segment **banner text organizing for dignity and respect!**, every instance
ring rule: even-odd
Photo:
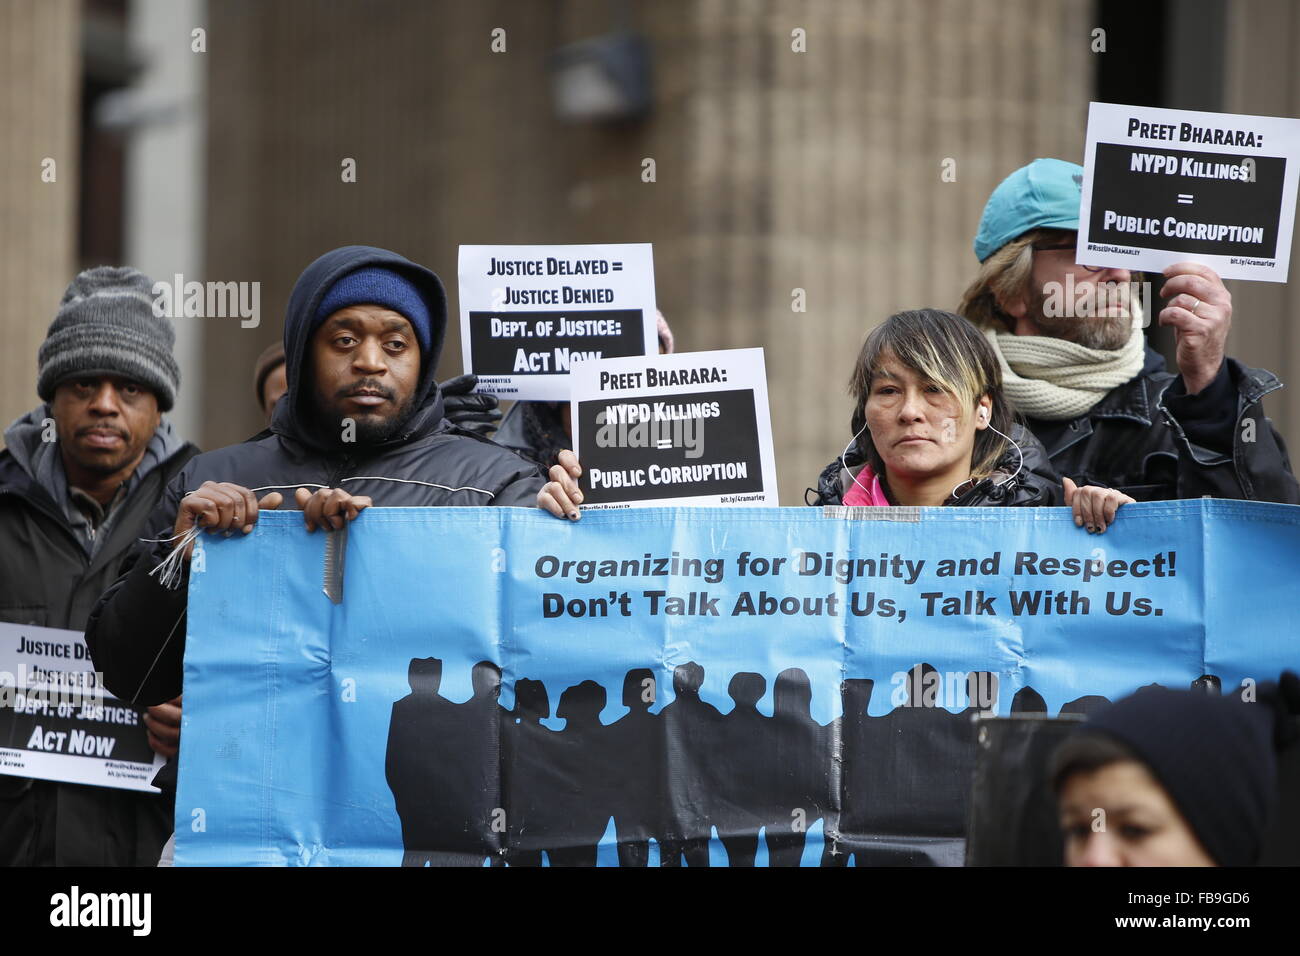
[[[177,807],[178,864],[735,864],[960,863],[973,757],[971,718],[976,712],[1079,712],[1153,682],[1180,688],[1211,674],[1228,693],[1296,667],[1294,556],[1300,549],[1300,508],[1207,499],[1127,505],[1105,536],[1086,535],[1063,509],[641,509],[591,512],[574,524],[528,509],[368,509],[350,527],[343,603],[334,606],[320,591],[324,536],[305,534],[296,514],[266,512],[248,538],[207,539],[204,570],[191,575],[185,677],[185,735]]]

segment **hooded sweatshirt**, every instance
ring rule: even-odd
[[[337,451],[339,447],[337,424],[325,433],[311,409],[312,394],[303,368],[315,329],[312,321],[319,305],[336,282],[348,274],[367,267],[378,266],[400,273],[420,290],[430,313],[431,327],[431,349],[421,356],[421,373],[406,420],[389,441],[400,444],[417,432],[438,424],[443,418],[443,403],[434,375],[445,338],[447,319],[446,297],[441,281],[433,272],[389,251],[367,246],[345,246],[322,255],[304,270],[291,293],[284,325],[284,346],[286,358],[287,400],[277,404],[271,423],[272,431],[321,450]]]
[[[260,499],[273,490],[285,494],[284,508],[292,508],[295,490],[336,488],[371,498],[375,507],[450,506],[533,506],[544,481],[538,467],[493,443],[456,427],[444,419],[442,398],[433,376],[448,320],[442,284],[432,272],[386,250],[353,245],[331,251],[308,266],[295,285],[287,309],[284,330],[288,392],[277,405],[269,430],[243,443],[201,455],[190,462],[170,487],[150,523],[154,538],[171,534],[181,497],[208,481],[229,482],[251,489]],[[398,429],[385,441],[366,445],[341,443],[337,431],[322,428],[312,408],[312,392],[304,369],[312,338],[314,313],[331,286],[347,273],[372,265],[399,271],[422,289],[431,319],[431,349],[422,358],[422,370],[408,415]],[[99,600],[87,628],[87,644],[108,688],[125,699],[152,704],[171,699],[181,691],[186,587],[169,590],[148,573],[167,556],[169,546],[153,543],[139,552],[136,563]]]

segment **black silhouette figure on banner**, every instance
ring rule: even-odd
[[[522,677],[515,682],[515,707],[505,725],[502,747],[503,785],[506,801],[507,825],[507,859],[510,866],[541,866],[542,850],[549,848],[551,837],[564,831],[565,823],[561,780],[552,762],[552,744],[557,733],[539,722],[550,715],[549,699],[544,683]]]
[[[649,710],[657,698],[657,684],[653,671],[644,667],[627,671],[623,683],[622,702],[630,711],[606,728],[612,758],[609,776],[618,843],[619,866],[642,867],[648,865],[649,841],[652,837],[662,847],[664,839],[661,818],[666,799],[664,740],[659,718]]]
[[[587,680],[565,690],[561,696],[556,716],[566,720],[566,727],[552,739],[553,760],[561,779],[561,805],[567,817],[563,840],[553,839],[547,856],[552,866],[595,866],[599,842],[612,815],[610,779],[614,774],[606,729],[600,722],[600,714],[606,704],[606,691],[597,682]]]
[[[709,782],[711,778],[710,763],[716,758],[721,719],[719,711],[698,696],[704,679],[704,669],[693,661],[675,667],[673,679],[675,699],[663,708],[660,715],[666,743],[669,786],[666,800],[667,816],[663,823],[664,840],[660,848],[660,866],[679,867],[684,856],[687,866],[709,867],[709,843],[711,835]]]
[[[734,702],[733,710],[722,716],[717,755],[713,763],[712,783],[714,790],[710,816],[728,856],[729,865],[735,867],[754,867],[760,830],[772,813],[769,805],[776,778],[773,768],[774,752],[771,719],[759,712],[756,705],[766,692],[767,682],[761,674],[742,672],[733,675],[727,691]]]
[[[839,737],[842,747],[839,812],[834,814],[828,812],[825,825],[826,839],[822,857],[822,866],[844,866],[855,853],[861,858],[867,847],[857,839],[863,831],[864,822],[855,812],[858,804],[868,797],[867,784],[874,762],[880,758],[876,743],[872,738],[872,731],[880,721],[866,714],[874,688],[873,679],[850,679],[841,682],[842,715],[839,719]],[[854,862],[863,865],[860,858]]]
[[[438,827],[437,799],[440,783],[437,765],[425,754],[430,741],[436,738],[452,704],[438,695],[443,662],[435,657],[410,660],[407,677],[411,693],[395,703],[392,708],[386,756],[386,776],[401,823],[404,849],[402,866],[423,866],[435,861],[437,854],[444,849]]]
[[[464,765],[467,769],[466,782],[475,789],[467,802],[466,824],[472,840],[475,836],[481,837],[490,866],[504,865],[505,835],[500,749],[505,714],[500,706],[501,669],[491,661],[480,661],[474,665],[471,674],[473,696],[461,706],[465,725],[469,731],[464,740],[466,751]],[[483,859],[481,855],[474,862],[481,865]]]
[[[1109,699],[1103,696],[1095,695],[1085,695],[1064,704],[1059,711],[1060,715],[1077,714],[1086,716],[1110,703]]]
[[[492,815],[500,806],[500,708],[498,704],[501,671],[489,661],[479,661],[471,671],[473,694],[463,705],[447,702],[436,711],[436,721],[419,744],[420,758],[427,761],[437,780],[432,799],[427,799],[425,812],[435,814],[433,825],[438,841],[438,852],[429,859],[432,865],[481,865],[485,858],[499,860],[503,834],[492,829]]]
[[[1221,678],[1211,674],[1203,674],[1191,683],[1191,689],[1201,690],[1213,696],[1221,696]]]
[[[773,765],[776,775],[774,793],[776,812],[770,815],[766,825],[766,840],[769,853],[769,865],[773,867],[800,866],[806,839],[806,831],[832,804],[830,793],[829,751],[827,745],[827,730],[814,722],[811,713],[812,689],[807,673],[798,668],[789,668],[778,674],[774,686],[773,731],[774,740]]]
[[[1023,687],[1014,695],[1010,709],[1011,713],[1026,713],[1047,714],[1047,705],[1045,699],[1034,689],[1028,685]]]
[[[725,716],[700,696],[705,670],[693,660],[673,669],[674,699],[655,716],[656,678],[651,668],[632,668],[622,678],[622,702],[629,712],[607,727],[601,722],[607,690],[587,679],[563,691],[555,715],[566,723],[560,732],[541,724],[552,714],[547,689],[537,680],[518,678],[511,712],[500,708],[501,670],[488,660],[472,667],[473,695],[461,705],[440,696],[444,662],[432,657],[411,659],[408,671],[409,694],[392,704],[384,769],[401,825],[404,866],[443,865],[595,866],[600,842],[613,820],[620,866],[647,866],[650,839],[659,844],[662,866],[708,866],[714,828],[732,866],[753,867],[760,833],[765,833],[770,866],[797,866],[802,862],[808,829],[823,820],[822,866],[927,864],[964,834],[974,758],[974,716],[997,707],[1000,680],[993,672],[942,675],[924,661],[901,675],[893,710],[878,718],[867,713],[875,685],[870,679],[845,679],[840,683],[841,715],[822,727],[812,720],[812,682],[799,667],[782,671],[773,682],[773,717],[757,709],[769,686],[764,675],[736,672],[727,687],[734,705]],[[1046,701],[1027,685],[1011,700],[1012,713],[1047,713]],[[1061,706],[1061,714],[1089,713],[1107,699],[1087,694]],[[1219,693],[1219,679],[1204,674],[1192,686]]]
[[[907,671],[903,685],[904,699],[889,713],[872,721],[880,725],[868,731],[876,738],[866,759],[871,760],[870,778],[862,783],[866,799],[854,809],[859,832],[877,837],[880,845],[870,845],[857,855],[856,865],[908,862],[910,852],[890,845],[891,839],[918,833],[959,837],[963,834],[970,777],[974,764],[973,731],[968,720],[944,708],[955,689],[944,689],[940,673],[929,663],[919,663]]]
[[[959,714],[967,721],[982,713],[996,711],[999,699],[999,681],[996,673],[985,671],[972,671],[967,674],[966,688],[968,707]]]
[[[427,707],[428,720],[418,729],[418,738],[406,742],[412,749],[398,753],[402,764],[420,765],[419,776],[431,783],[417,812],[433,842],[431,846],[416,846],[424,861],[435,866],[481,865],[485,858],[499,862],[503,834],[492,827],[494,813],[500,813],[500,708],[498,704],[501,670],[490,661],[479,661],[471,671],[473,694],[464,704],[455,704],[437,695]]]

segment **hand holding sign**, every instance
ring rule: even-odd
[[[477,377],[471,374],[465,374],[440,384],[440,388],[444,401],[444,415],[449,421],[463,429],[473,432],[481,437],[488,438],[501,422],[502,416],[496,396],[476,391]]]
[[[775,471],[762,349],[742,349],[578,362],[573,368],[571,405],[572,435],[586,468],[578,471],[586,508],[668,505],[708,506],[776,504]]]
[[[369,496],[354,496],[342,489],[320,489],[313,493],[305,488],[298,488],[295,493],[296,504],[303,511],[306,529],[310,534],[318,527],[328,530],[338,530],[348,521],[354,520],[361,511],[374,504]]]
[[[550,480],[538,494],[537,502],[539,507],[560,518],[566,517],[575,521],[580,519],[581,513],[578,508],[584,498],[576,480],[582,475],[582,469],[575,452],[565,449],[558,454],[559,464],[552,466],[549,472]]]
[[[1171,299],[1169,305],[1160,313],[1159,323],[1175,328],[1177,344],[1177,364],[1188,394],[1197,394],[1213,382],[1224,360],[1226,337],[1230,328],[1232,311],[1231,295],[1216,272],[1204,264],[1187,261],[1165,267],[1164,274],[1168,280],[1160,291],[1160,296]]]
[[[1089,533],[1104,533],[1109,524],[1114,523],[1118,509],[1122,504],[1135,503],[1135,499],[1115,489],[1089,485],[1079,487],[1068,477],[1063,477],[1063,484],[1065,504],[1072,508],[1075,526],[1086,527]]]
[[[193,541],[183,536],[196,524],[211,532],[233,533],[236,529],[248,535],[257,521],[259,509],[276,510],[284,499],[280,492],[271,492],[259,501],[249,489],[234,483],[206,481],[198,489],[185,495],[180,501],[174,527],[174,538],[185,547],[183,560],[189,561],[193,550]]]
[[[179,696],[171,701],[147,708],[143,721],[147,731],[148,743],[153,751],[166,758],[174,757],[178,753],[180,733],[181,707],[182,698]]]

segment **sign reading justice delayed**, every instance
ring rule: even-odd
[[[571,408],[576,450],[584,467],[580,481],[586,507],[626,507],[636,504],[671,505],[777,505],[776,478],[763,353],[762,349],[742,349],[580,362],[573,367]]]
[[[478,376],[478,390],[517,400],[568,400],[570,369],[576,361],[650,354],[658,350],[652,250],[651,244],[607,244],[543,246],[461,246],[459,260],[460,313],[464,369]]]

